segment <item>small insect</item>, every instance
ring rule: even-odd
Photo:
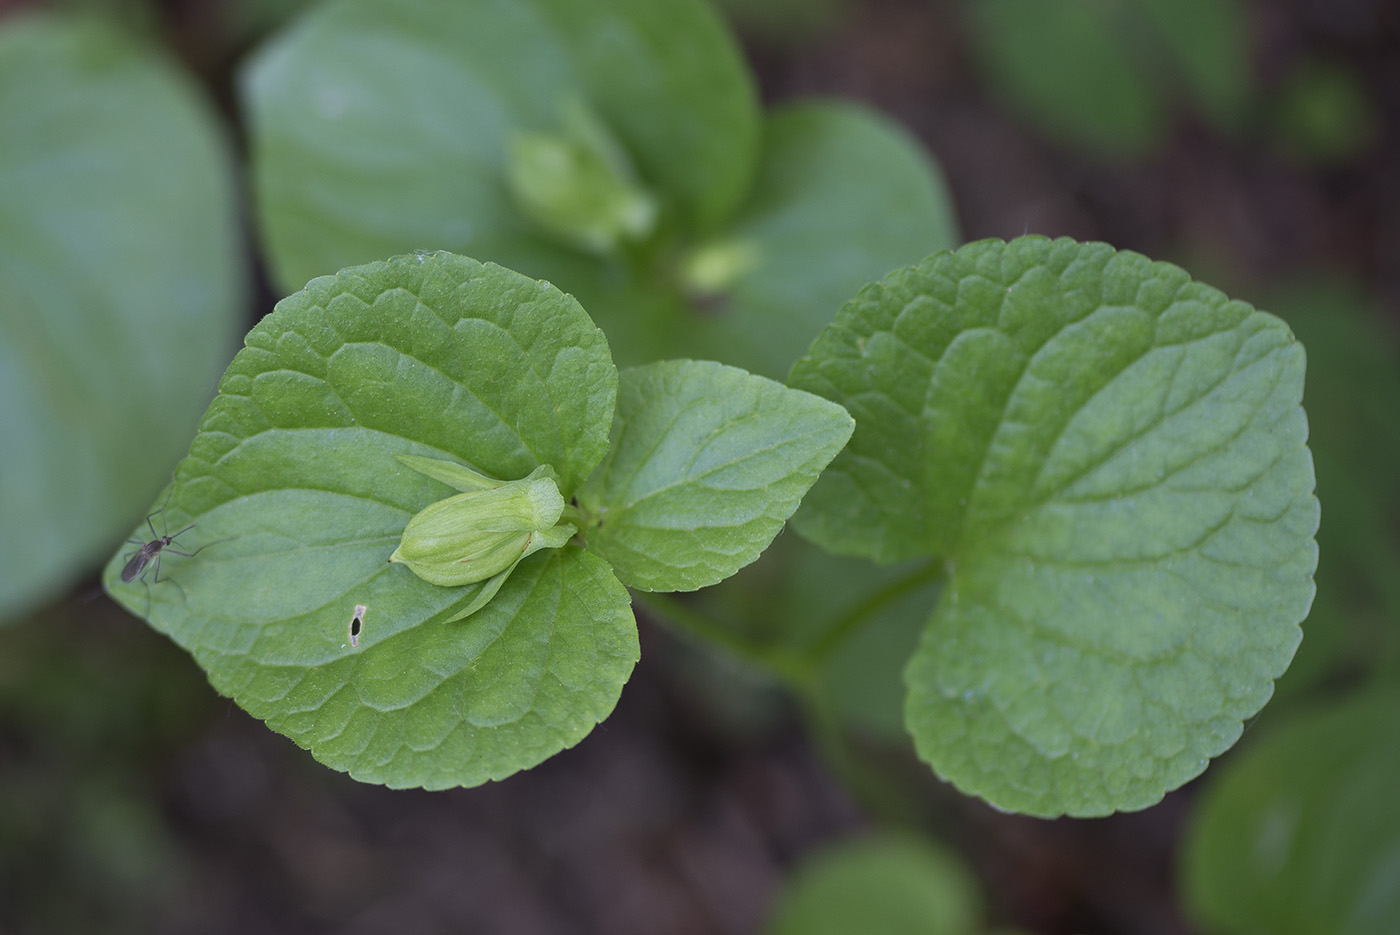
[[[357,604],[354,609],[354,613],[349,626],[349,639],[351,647],[357,647],[362,626],[363,617],[367,610],[367,605]]]
[[[139,544],[139,548],[131,554],[122,571],[120,577],[122,582],[128,583],[138,578],[143,578],[147,567],[154,561],[155,577],[153,583],[159,583],[160,556],[163,551],[186,557],[192,557],[202,551],[202,547],[192,552],[183,552],[170,547],[177,537],[193,528],[194,523],[170,535],[157,534],[151,521],[153,517],[164,511],[163,505],[160,510],[147,516],[146,520],[153,538],[143,543],[139,540],[127,540],[132,544]]]

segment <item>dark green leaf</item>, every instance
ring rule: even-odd
[[[1151,148],[1164,133],[1166,118],[1151,82],[1142,72],[1140,59],[1122,38],[1118,29],[1123,3],[1046,3],[1041,0],[979,0],[969,6],[974,37],[991,83],[1028,119],[1053,136],[1102,154],[1139,154]]]
[[[1223,133],[1237,130],[1250,95],[1247,9],[1237,0],[1104,0],[1094,3],[1043,3],[1036,0],[980,0],[970,6],[974,36],[991,83],[1030,120],[1055,137],[1100,154],[1141,155],[1165,134],[1171,105],[1182,98],[1202,110]]]
[[[1308,349],[1309,446],[1315,457],[1319,497],[1326,505],[1326,518],[1319,531],[1318,593],[1305,629],[1306,637],[1278,690],[1298,691],[1338,677],[1400,664],[1400,574],[1400,485],[1396,485],[1396,466],[1400,461],[1400,358],[1400,345],[1372,300],[1354,283],[1315,278],[1279,282],[1269,306],[1285,320]]]
[[[1396,776],[1400,774],[1400,744],[1396,744],[1396,724],[1400,722],[1400,697],[1392,687],[1327,707],[1288,722],[1260,722],[1248,748],[1227,763],[1199,801],[1182,856],[1186,897],[1210,931],[1228,935],[1268,932],[1274,935],[1376,935],[1400,932],[1400,811],[1395,796]]]

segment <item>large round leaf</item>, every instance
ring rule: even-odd
[[[1318,508],[1302,408],[1303,352],[1282,321],[1193,281],[1180,269],[1103,245],[1030,237],[1007,243],[988,241],[932,257],[861,292],[793,370],[791,384],[843,403],[858,421],[852,441],[813,488],[797,517],[799,529],[829,549],[886,561],[928,555],[944,559],[949,581],[908,669],[907,721],[921,754],[945,779],[1002,807],[1039,814],[1097,814],[1146,806],[1196,774],[1239,736],[1242,721],[1260,709],[1292,656],[1313,594]]]

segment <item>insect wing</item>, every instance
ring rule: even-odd
[[[144,569],[149,562],[152,554],[149,544],[142,546],[125,565],[120,576],[122,581],[128,583],[135,579]]]

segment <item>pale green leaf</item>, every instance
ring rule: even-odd
[[[712,313],[696,317],[694,354],[713,357],[780,380],[844,301],[865,284],[937,250],[953,248],[959,240],[951,201],[938,171],[916,141],[874,111],[847,102],[803,102],[775,110],[766,123],[762,156],[752,199],[720,240],[737,252],[741,270]]]
[[[141,514],[183,448],[232,345],[243,292],[231,163],[213,113],[174,64],[97,21],[16,15],[0,30],[0,394],[0,617],[41,599],[100,560]]]
[[[1004,808],[1041,814],[1094,814],[1146,806],[1195,775],[1239,736],[1241,721],[1259,710],[1291,658],[1313,594],[1318,509],[1302,408],[1303,351],[1281,321],[1190,280],[1182,270],[1102,245],[1029,237],[1006,244],[988,241],[932,257],[861,292],[794,370],[792,384],[845,404],[858,421],[853,439],[808,497],[798,528],[828,548],[888,560],[926,555],[944,559],[950,580],[907,672],[907,720],[920,752],[940,775]]]
[[[645,591],[692,590],[719,582],[757,558],[779,532],[813,482],[850,436],[852,420],[839,406],[743,371],[712,362],[668,361],[623,371],[609,455],[579,495],[581,505],[599,519],[599,526],[588,534],[589,548],[609,561],[625,584]]]
[[[495,478],[518,479],[545,463],[556,471],[566,496],[603,456],[615,400],[616,374],[603,337],[576,302],[544,283],[451,254],[418,254],[351,269],[309,283],[255,327],[228,371],[175,482],[161,527],[195,526],[178,541],[193,558],[163,553],[161,571],[122,585],[116,557],[103,578],[112,595],[195,655],[218,689],[332,766],[392,787],[472,785],[525,769],[578,740],[611,709],[639,654],[627,594],[601,561],[575,548],[534,554],[521,561],[495,597],[466,620],[451,620],[478,597],[484,585],[438,588],[388,560],[410,518],[452,490],[400,462],[401,454],[467,463]],[[352,641],[348,629],[357,607],[364,607],[360,632]]]
[[[931,843],[914,837],[885,835],[834,845],[799,866],[780,899],[765,932],[774,935],[973,935],[982,931],[980,897],[973,875],[956,857]]]
[[[361,0],[337,0],[315,8],[256,55],[243,76],[249,114],[259,219],[276,279],[288,289],[325,270],[419,248],[443,248],[495,260],[577,290],[580,284],[617,276],[612,264],[557,246],[514,205],[506,186],[506,162],[516,133],[561,133],[569,103],[583,100],[621,141],[641,177],[678,224],[707,226],[730,213],[749,183],[756,157],[758,115],[751,85],[735,48],[712,12],[695,0],[608,0],[582,5],[554,0],[408,0],[390,4]]]

